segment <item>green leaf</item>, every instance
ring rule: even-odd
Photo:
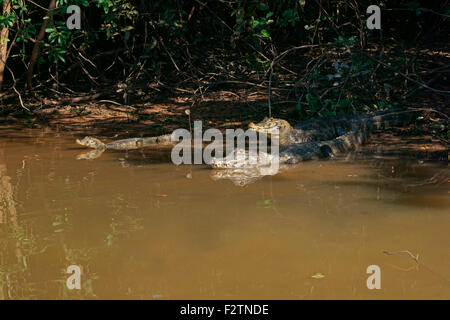
[[[270,38],[270,34],[269,33],[266,29],[262,29],[260,33],[263,38]]]
[[[311,278],[316,279],[321,279],[325,277],[325,275],[319,272],[311,276]]]

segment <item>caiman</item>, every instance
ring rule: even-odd
[[[256,124],[250,123],[249,128],[257,132],[266,134],[270,137],[270,132],[275,129],[278,129],[279,135],[279,153],[280,163],[296,163],[301,161],[331,157],[335,155],[351,151],[364,142],[373,130],[406,125],[412,122],[420,112],[400,109],[395,110],[381,111],[373,114],[340,116],[329,116],[302,122],[292,127],[286,120],[273,118],[267,118]],[[233,167],[233,164],[221,162],[218,159],[214,164],[215,167]]]
[[[94,150],[90,152],[81,154],[76,158],[78,159],[91,160],[99,157],[106,149],[121,150],[127,150],[140,149],[140,148],[158,145],[172,145],[171,138],[171,134],[167,134],[154,137],[132,138],[113,141],[108,143],[104,143],[100,140],[91,136],[87,136],[82,139],[76,139],[76,142],[81,145],[89,148],[93,148]]]
[[[373,130],[407,125],[416,119],[421,112],[403,109],[391,109],[370,114],[341,116],[330,116],[304,121],[292,127],[287,120],[272,118],[266,118],[258,123],[249,123],[249,129],[269,136],[274,129],[278,129],[279,147],[278,161],[280,165],[298,163],[302,161],[332,157],[353,150],[359,145],[365,142],[367,138]],[[264,174],[261,170],[260,165],[272,161],[270,154],[259,152],[258,157],[258,164],[250,163],[247,156],[243,161],[241,157],[234,157],[238,153],[246,152],[242,150],[236,150],[234,155],[232,154],[224,158],[216,158],[210,163],[213,168],[227,170],[215,171],[213,174],[215,178],[224,178],[231,179],[236,184],[240,185],[247,184],[246,181],[253,181],[269,173]],[[174,144],[171,140],[171,133],[162,136],[142,138],[133,138],[104,143],[98,139],[89,136],[77,141],[78,144],[96,149],[91,152],[77,157],[81,159],[94,159],[107,149],[127,150],[159,145],[169,145]]]
[[[99,149],[129,150],[137,149],[149,146],[156,145],[171,145],[171,134],[166,134],[168,135],[163,135],[154,137],[136,138],[132,138],[120,140],[112,141],[114,142],[104,143],[98,139],[93,137],[87,136],[80,140],[78,139],[75,141],[79,144],[90,148]]]
[[[279,135],[279,154],[277,160],[282,170],[286,165],[295,164],[302,161],[333,157],[339,154],[344,154],[355,149],[366,141],[369,135],[375,130],[407,125],[411,123],[420,115],[420,111],[400,109],[390,110],[377,112],[373,114],[342,116],[329,116],[302,122],[292,127],[285,119],[267,118],[256,124],[250,123],[248,128],[269,135],[274,129],[278,129]],[[213,159],[211,166],[219,170],[215,170],[212,175],[213,179],[230,179],[235,184],[241,186],[251,183],[266,175],[272,175],[277,173],[278,169],[272,172],[268,170],[268,165],[273,159],[273,155],[259,151],[257,164],[249,161],[248,152],[242,157],[243,150],[238,150],[223,159]],[[241,157],[237,156],[241,152]]]

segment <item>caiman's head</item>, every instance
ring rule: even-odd
[[[93,137],[87,136],[80,140],[78,138],[76,141],[77,143],[86,147],[87,147],[95,149],[104,149],[106,148],[105,144],[98,139]]]
[[[273,133],[278,129],[279,135],[279,145],[288,145],[292,143],[292,128],[290,124],[286,120],[274,118],[268,118],[266,117],[260,122],[255,125],[252,121],[249,125],[249,128],[257,132],[265,134],[269,136]]]

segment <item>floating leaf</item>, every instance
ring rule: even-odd
[[[310,276],[315,279],[321,279],[325,277],[325,275],[319,272],[320,273],[315,273],[314,275]]]
[[[264,199],[264,204],[265,208],[271,208],[272,206],[272,200],[270,199],[266,199],[265,201]]]
[[[168,195],[169,194],[165,194],[159,193],[155,195],[158,197],[167,197]]]

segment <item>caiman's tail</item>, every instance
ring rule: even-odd
[[[399,109],[389,110],[378,112],[373,115],[368,115],[359,120],[355,120],[352,126],[353,127],[351,131],[334,139],[327,141],[319,142],[322,151],[325,150],[327,154],[335,154],[348,152],[355,149],[359,145],[363,144],[374,130],[386,129],[392,127],[404,126],[414,122],[422,112],[414,110],[403,109],[397,108]]]
[[[398,108],[392,109],[376,113],[369,118],[368,125],[375,129],[385,129],[390,127],[399,126],[404,126],[409,124],[413,122],[422,114],[422,110],[413,110]]]

